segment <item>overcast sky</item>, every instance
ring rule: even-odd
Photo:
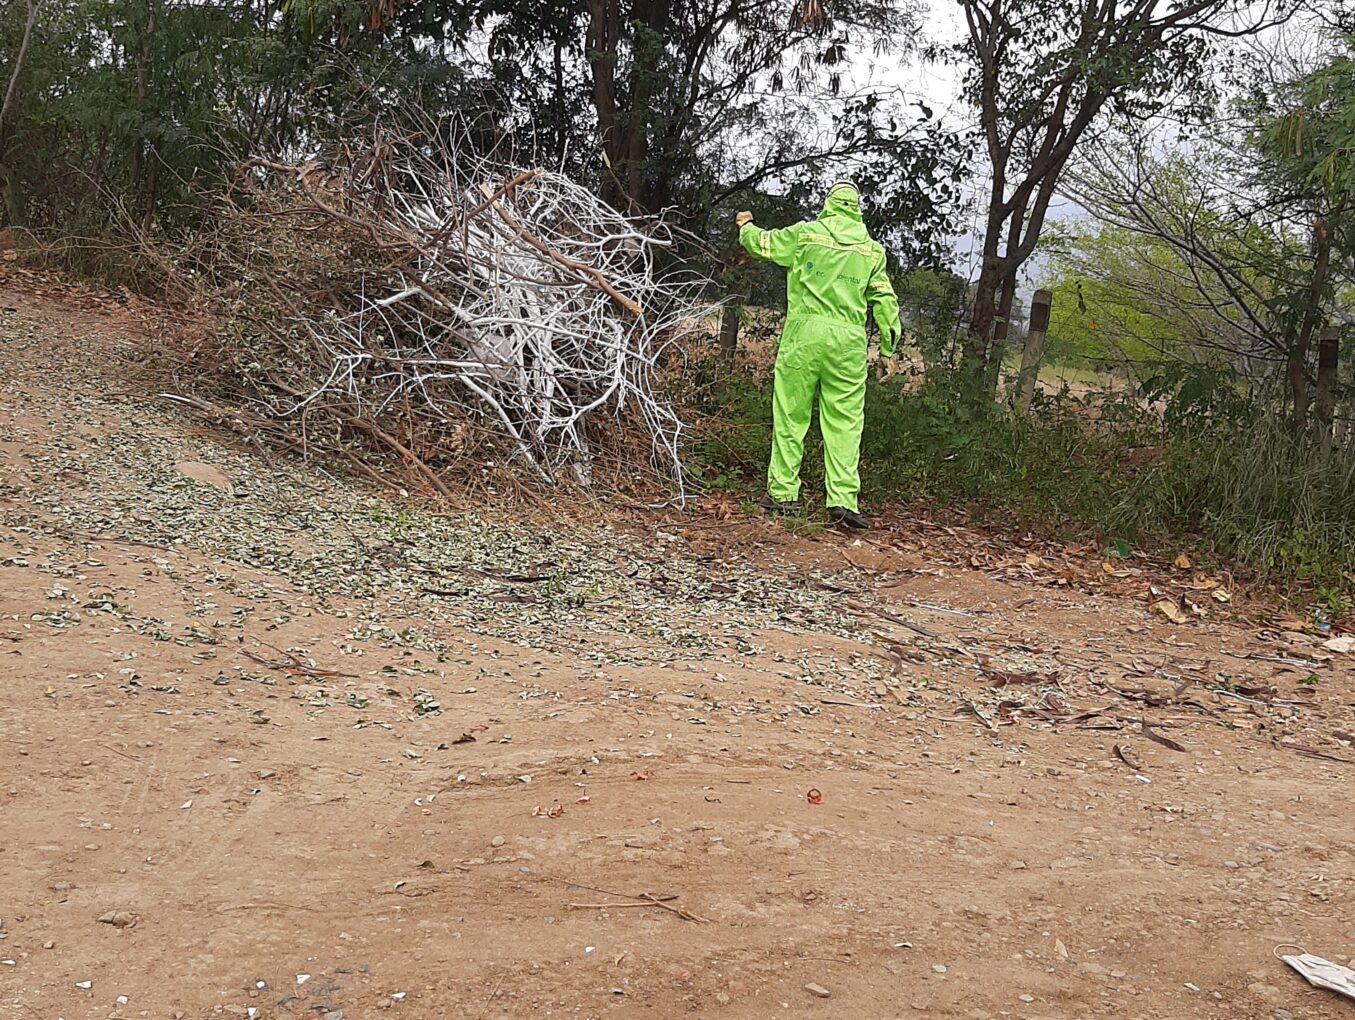
[[[976,114],[960,97],[958,68],[926,63],[916,56],[901,58],[894,54],[877,59],[868,54],[857,54],[858,82],[900,88],[923,99],[943,122],[957,128],[975,124]],[[986,171],[986,157],[979,153],[982,164],[975,166],[968,186],[979,196],[964,218],[965,232],[954,239],[954,269],[971,280],[977,276],[985,203],[990,179]],[[967,36],[967,30],[960,5],[953,0],[932,0],[924,22],[924,31],[930,40],[941,42],[961,41]],[[1284,28],[1268,30],[1252,43],[1238,44],[1272,46],[1277,35],[1312,36],[1315,30],[1311,19],[1297,20]],[[1048,222],[1085,220],[1089,216],[1075,203],[1056,196],[1050,207]],[[1043,263],[1038,253],[1023,271],[1023,290],[1032,288],[1040,279]],[[1263,0],[1253,5],[1254,14],[1270,6]],[[1355,0],[1331,0],[1354,4]]]
[[[888,56],[878,60],[861,56],[863,77],[883,85],[900,88],[923,99],[943,123],[958,129],[975,125],[976,113],[960,97],[960,69],[952,66],[925,62],[915,55],[900,59]],[[985,208],[981,200],[972,203],[963,220],[965,232],[953,239],[953,269],[970,280],[977,278]],[[924,30],[929,39],[942,42],[957,42],[966,38],[967,30],[960,6],[952,0],[933,0],[926,17]],[[987,195],[990,178],[986,172],[986,158],[980,153],[984,163],[976,166],[967,187],[977,191],[981,199]],[[1083,214],[1076,205],[1056,197],[1050,209],[1050,220],[1075,218]],[[1032,287],[1041,265],[1038,257],[1023,271],[1024,283]]]

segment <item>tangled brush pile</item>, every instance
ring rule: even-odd
[[[570,178],[548,170],[505,167],[462,143],[384,139],[327,167],[252,160],[213,247],[210,272],[218,286],[238,295],[234,317],[271,338],[265,356],[253,349],[239,367],[263,431],[285,431],[290,445],[388,466],[394,462],[446,495],[444,478],[495,447],[506,459],[523,461],[544,481],[569,477],[588,485],[599,461],[625,474],[647,466],[681,489],[680,420],[662,390],[674,345],[705,325],[709,280],[671,268],[672,235],[664,222],[630,220]],[[256,297],[261,288],[271,296],[265,316]]]

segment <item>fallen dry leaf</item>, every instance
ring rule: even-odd
[[[1056,670],[1043,674],[1035,672],[1010,672],[984,668],[980,670],[989,681],[991,686],[998,688],[1021,684],[1041,684],[1050,685],[1057,684],[1061,676]]]
[[[1140,765],[1131,758],[1128,748],[1120,744],[1113,744],[1113,753],[1125,764],[1135,771],[1141,771]]]
[[[1189,617],[1173,599],[1160,599],[1151,605],[1150,610],[1178,625],[1188,621]]]
[[[1180,752],[1186,752],[1187,748],[1174,740],[1156,731],[1147,722],[1141,722],[1141,730],[1143,735],[1167,748]]]

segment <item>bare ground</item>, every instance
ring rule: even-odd
[[[1225,604],[1191,571],[1163,578],[1144,562],[1108,569],[1076,551],[1004,545],[921,521],[887,522],[862,543],[831,535],[795,537],[762,520],[647,517],[623,533],[599,523],[514,523],[400,506],[299,465],[272,464],[151,402],[129,378],[145,342],[134,319],[102,299],[51,299],[14,272],[0,283],[0,748],[0,1015],[23,1017],[729,1017],[1355,1017],[1355,1004],[1306,986],[1271,954],[1284,942],[1347,964],[1355,950],[1352,661],[1274,623],[1239,591]],[[1187,594],[1204,615],[1177,626],[1148,611],[1150,582]]]

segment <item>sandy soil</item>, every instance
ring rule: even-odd
[[[548,524],[521,541],[475,518],[385,505],[303,468],[274,465],[145,399],[129,379],[143,344],[135,320],[107,300],[51,299],[11,272],[0,298],[0,1017],[601,1017],[1330,1018],[1355,1016],[1355,1004],[1308,987],[1271,954],[1283,942],[1346,964],[1355,952],[1354,661],[1276,623],[1239,591],[1226,603],[1189,571],[1161,579],[1146,562],[1102,569],[1098,556],[1000,543],[915,520],[884,523],[867,541],[789,534],[762,520],[648,519],[630,531]],[[1178,626],[1149,611],[1149,584],[1176,585],[1204,614]]]

